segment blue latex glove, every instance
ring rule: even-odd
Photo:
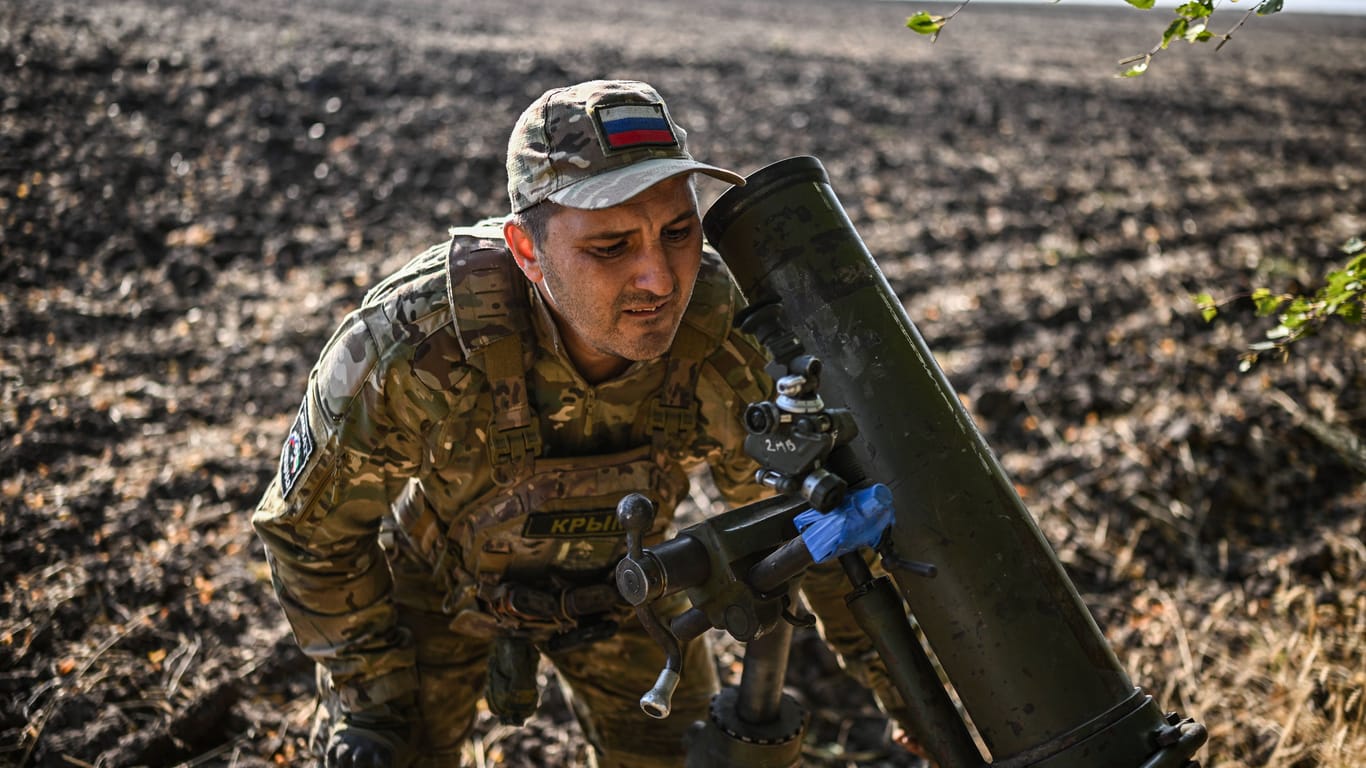
[[[893,498],[889,488],[881,483],[849,493],[839,506],[827,513],[809,510],[797,515],[794,521],[814,561],[821,563],[856,550],[862,546],[875,547],[883,532],[894,521]]]

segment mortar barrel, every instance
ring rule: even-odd
[[[765,167],[719,198],[703,220],[707,239],[722,255],[750,304],[778,301],[787,325],[808,352],[824,362],[821,393],[828,406],[851,409],[860,432],[849,445],[871,480],[890,486],[897,511],[892,537],[898,558],[935,564],[939,575],[931,580],[890,569],[904,598],[992,756],[993,765],[1071,765],[1071,754],[1088,753],[1076,764],[1139,766],[1152,750],[1148,735],[1163,725],[1161,711],[1132,684],[1040,530],[854,228],[816,157],[795,157]]]

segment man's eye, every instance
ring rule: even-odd
[[[679,242],[687,240],[691,236],[692,230],[692,226],[686,226],[677,228],[665,229],[663,232],[663,237],[666,241]]]
[[[609,258],[619,256],[625,252],[627,246],[624,240],[600,246],[595,246],[591,251],[596,255],[600,257]]]

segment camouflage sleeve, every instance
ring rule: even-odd
[[[382,352],[360,311],[347,319],[325,349],[310,377],[307,393],[285,443],[277,473],[252,517],[253,526],[265,545],[278,598],[302,650],[329,671],[344,706],[352,712],[398,700],[415,689],[413,650],[397,627],[390,574],[378,540],[379,524],[422,453],[415,430],[393,418],[386,394],[400,386],[397,368],[383,365]]]
[[[716,486],[731,506],[749,502],[772,494],[771,490],[757,484],[753,479],[758,464],[743,451],[743,442],[747,434],[743,426],[743,413],[749,403],[769,398],[772,390],[772,381],[764,369],[767,358],[752,337],[733,329],[716,351],[705,360],[701,373],[701,408],[702,430],[708,443],[709,463]]]

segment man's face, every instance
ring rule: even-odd
[[[622,204],[602,210],[561,209],[549,219],[544,245],[527,259],[531,241],[516,227],[507,235],[520,266],[541,293],[554,314],[571,359],[589,382],[600,381],[620,373],[633,361],[657,358],[669,349],[692,294],[701,261],[702,234],[695,193],[686,175],[663,181]]]

